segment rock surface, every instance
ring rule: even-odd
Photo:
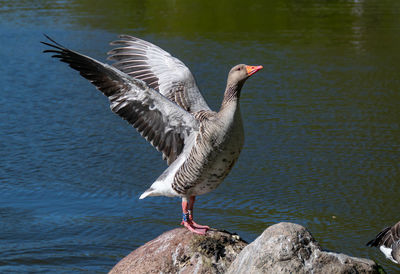
[[[303,227],[299,225],[291,223],[279,223],[268,228],[253,242],[245,247],[230,266],[227,272],[231,274],[238,273],[379,273],[383,270],[372,260],[353,257],[344,254],[322,251],[319,245],[308,231]]]
[[[237,236],[224,231],[212,230],[208,231],[206,236],[197,235],[183,228],[178,228],[164,233],[155,239],[136,249],[114,266],[110,273],[214,273],[225,273],[227,269],[234,259],[247,244]]]
[[[353,257],[343,254],[323,251],[311,234],[302,226],[291,223],[281,223],[268,227],[254,242],[248,244],[237,236],[226,232],[212,229],[204,236],[194,234],[183,228],[178,228],[164,233],[158,237],[135,250],[119,262],[109,273],[121,273],[221,273],[239,274],[246,273],[324,273],[386,273],[373,260]]]

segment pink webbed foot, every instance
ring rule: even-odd
[[[194,233],[202,235],[205,235],[207,230],[209,229],[205,228],[201,228],[195,227],[193,223],[190,221],[183,221],[182,220],[181,225],[185,226],[188,230]]]
[[[209,230],[210,228],[210,227],[206,225],[202,225],[198,224],[192,220],[191,221],[191,222],[193,226],[194,227],[196,228]]]

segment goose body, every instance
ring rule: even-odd
[[[244,83],[250,76],[260,70],[262,66],[235,65],[229,72],[224,96],[220,110],[217,112],[210,109],[202,96],[190,71],[182,62],[157,46],[138,38],[121,34],[120,39],[111,43],[117,47],[110,51],[108,59],[115,61],[111,66],[62,46],[47,36],[50,42],[41,42],[51,48],[44,51],[54,53],[53,57],[58,58],[76,70],[98,88],[110,101],[111,110],[133,125],[144,138],[160,151],[169,166],[145,192],[141,195],[140,199],[150,196],[182,196],[183,225],[195,233],[204,234],[209,227],[196,224],[193,220],[193,208],[196,196],[208,193],[218,187],[230,171],[238,158],[244,142],[244,135],[239,103],[240,94]]]
[[[395,263],[400,264],[400,221],[393,226],[387,227],[377,234],[375,238],[367,243],[368,246],[379,247],[381,251],[386,257],[388,259]]]
[[[193,141],[171,166],[165,170],[157,180],[153,183],[151,187],[140,196],[140,199],[150,196],[196,196],[205,194],[217,188],[219,185],[229,173],[238,158],[244,143],[244,132],[239,107],[233,105],[222,110],[218,113],[210,111],[206,112],[200,112],[194,116],[200,121],[199,129],[193,137]]]

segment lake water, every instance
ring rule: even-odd
[[[376,260],[390,273],[399,272],[399,267],[386,260],[380,251],[364,246],[381,228],[399,221],[400,173],[400,1],[370,1],[242,1],[189,3],[185,1],[56,1],[0,0],[0,84],[0,272],[95,272],[104,273],[134,249],[164,232],[179,226],[181,212],[179,199],[154,197],[138,201],[139,197],[166,167],[159,154],[128,124],[110,111],[107,99],[76,72],[41,52],[45,47],[39,43],[46,33],[62,44],[103,61],[110,47],[108,43],[121,33],[134,35],[159,45],[186,63],[191,69],[206,99],[215,110],[219,108],[228,70],[237,63],[263,65],[264,69],[248,80],[242,92],[241,106],[245,125],[246,141],[240,159],[224,183],[214,192],[197,198],[196,215],[199,222],[237,233],[250,242],[270,225],[283,221],[294,222],[306,226],[325,249]]]

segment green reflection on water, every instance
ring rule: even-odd
[[[151,33],[173,33],[190,37],[210,35],[214,38],[228,41],[239,37],[253,39],[267,40],[277,36],[285,43],[301,40],[306,43],[335,43],[339,37],[345,37],[350,43],[357,44],[361,40],[368,40],[369,35],[383,35],[389,40],[398,40],[400,36],[394,35],[399,24],[399,17],[400,3],[395,1],[324,1],[193,1],[105,1],[85,0],[81,1],[73,1],[71,6],[67,2],[75,14],[81,14],[76,19],[81,25],[107,29],[113,31],[130,30]],[[389,30],[386,26],[392,26]]]

